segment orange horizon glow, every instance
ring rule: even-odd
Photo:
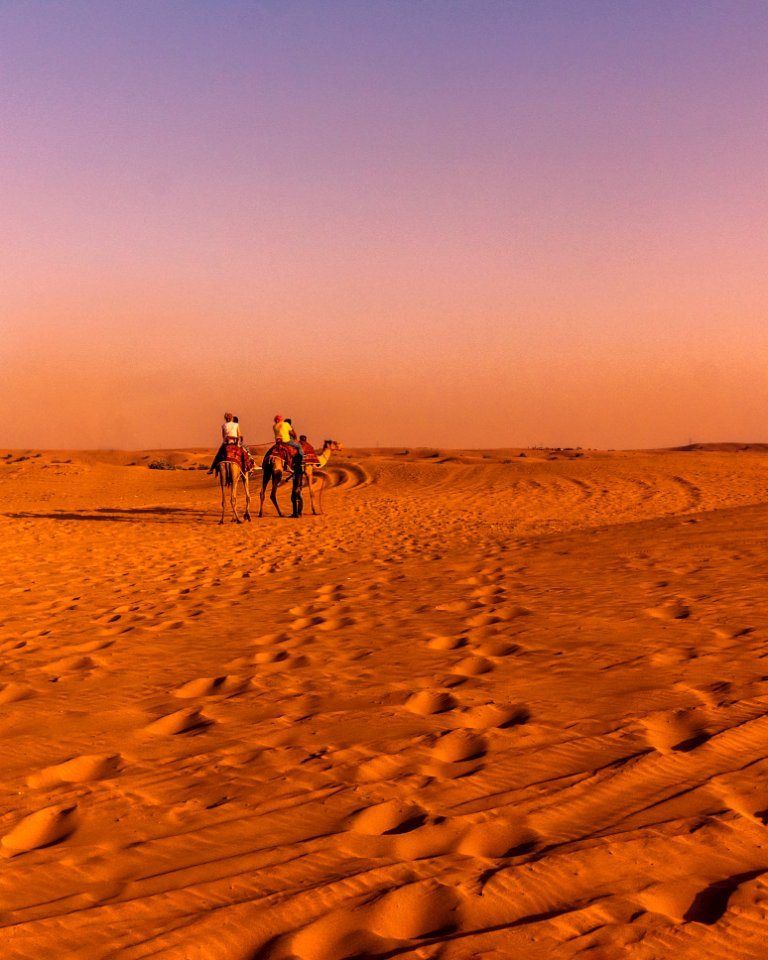
[[[267,438],[274,413],[289,415],[314,440],[335,436],[352,446],[653,448],[699,441],[764,441],[767,284],[765,66],[768,8],[758,3],[616,5],[543,0],[541,4],[375,3],[279,4],[116,4],[77,0],[66,8],[8,6],[0,12],[0,44],[9,96],[0,110],[5,136],[0,161],[6,275],[2,282],[3,418],[0,447],[64,449],[214,446],[223,409],[236,409],[251,443]]]

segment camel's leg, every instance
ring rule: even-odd
[[[277,490],[282,476],[276,472],[273,476],[270,499],[274,505],[279,516],[283,517],[277,498]]]
[[[219,523],[221,526],[224,522],[225,506],[226,505],[225,494],[225,471],[222,465],[218,465],[217,470],[220,484],[221,498],[221,505],[222,509],[221,516]]]
[[[314,503],[314,494],[313,487],[314,471],[313,467],[307,466],[305,469],[305,482],[306,488],[309,494],[310,505],[312,514],[315,515],[316,511]]]
[[[258,514],[259,518],[263,516],[263,512],[266,489],[269,481],[269,471],[266,467],[263,472],[262,484],[260,492],[260,505]]]
[[[250,522],[251,518],[249,510],[250,500],[249,479],[247,474],[243,474],[242,478],[245,496],[245,510],[243,519]]]
[[[318,504],[318,508],[317,513],[322,515],[322,495],[326,478],[326,477],[322,472],[316,475],[319,482],[317,492]]]
[[[232,466],[232,481],[230,497],[230,501],[232,509],[234,522],[240,524],[241,522],[237,512],[237,492],[240,479],[240,471],[234,463]]]

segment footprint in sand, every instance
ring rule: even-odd
[[[290,615],[298,618],[310,616],[319,613],[324,608],[322,604],[306,604],[304,605],[291,607],[288,611]]]
[[[467,619],[466,623],[469,628],[478,628],[496,626],[501,625],[511,618],[513,614],[508,611],[492,609],[490,611],[475,615]]]
[[[692,684],[682,681],[674,684],[674,689],[685,694],[691,695],[697,699],[705,710],[710,710],[732,704],[736,700],[730,695],[733,690],[733,685],[728,681],[716,681],[706,684]]]
[[[302,654],[295,654],[283,649],[284,650],[264,650],[257,653],[253,659],[253,663],[258,666],[261,673],[273,673],[278,671],[299,669],[310,665],[312,661],[306,656]],[[258,680],[254,678],[252,682],[258,685]]]
[[[458,924],[457,914],[461,901],[456,889],[432,880],[427,880],[396,887],[377,898],[374,904],[370,921],[370,929],[379,936],[401,940],[408,940],[427,936],[439,932],[443,933],[455,928]]]
[[[390,800],[365,809],[354,814],[349,823],[350,828],[355,832],[371,836],[381,836],[397,833],[404,833],[419,827],[425,822],[427,814],[421,806],[415,803],[398,800]]]
[[[354,617],[347,615],[338,615],[340,616],[319,617],[319,622],[317,625],[317,630],[322,631],[333,631],[354,625],[356,621]]]
[[[0,644],[0,653],[4,653],[17,650],[23,649],[27,647],[28,643],[26,640],[20,640],[15,638]]]
[[[289,655],[288,651],[284,649],[280,649],[272,650],[262,650],[256,653],[253,658],[254,663],[262,665],[278,664],[288,659]]]
[[[491,603],[496,602],[506,594],[505,588],[499,585],[490,584],[483,586],[479,586],[470,592],[472,596],[483,602]]]
[[[751,820],[756,821],[764,825],[768,825],[768,790],[764,784],[738,783],[731,783],[726,780],[724,783],[713,782],[713,788],[730,809]]]
[[[457,636],[434,636],[427,641],[429,647],[438,650],[446,651],[460,648],[466,645],[466,638]]]
[[[464,855],[493,859],[520,855],[533,851],[540,843],[540,836],[523,821],[517,822],[509,822],[502,819],[497,819],[475,824],[467,831],[458,846],[458,852]]]
[[[116,624],[122,617],[121,613],[112,612],[93,620],[93,623],[102,626],[108,626]]]
[[[691,613],[689,606],[682,600],[678,598],[666,602],[658,606],[650,608],[646,608],[646,613],[655,618],[665,620],[680,620],[689,618]]]
[[[65,783],[82,783],[95,780],[107,779],[117,775],[121,769],[122,757],[118,754],[112,755],[83,755],[54,766],[48,767],[36,773],[30,774],[27,780],[28,784],[31,788],[45,788]]]
[[[187,708],[172,713],[164,716],[144,727],[141,732],[153,736],[162,736],[201,732],[213,722],[202,714],[200,710]]]
[[[258,637],[252,642],[258,646],[263,647],[276,644],[280,644],[289,642],[293,639],[291,635],[282,631],[281,633],[266,634]]]
[[[475,653],[483,656],[499,658],[508,656],[517,652],[521,649],[519,645],[504,640],[496,639],[491,639],[478,644],[475,648]]]
[[[11,682],[0,686],[0,704],[8,704],[27,699],[35,695],[33,689],[27,685]]]
[[[400,775],[404,766],[403,757],[399,754],[381,754],[359,764],[355,771],[355,780],[360,783],[367,783],[390,782]]]
[[[674,880],[649,885],[635,895],[635,899],[646,910],[663,915],[676,922],[695,922],[711,926],[721,919],[728,909],[731,898],[740,888],[764,876],[765,870],[755,869],[724,878],[706,886],[699,880],[681,877]]]
[[[485,658],[480,656],[470,656],[459,661],[452,667],[452,671],[460,676],[469,677],[479,676],[493,670],[493,664]]]
[[[168,630],[174,630],[182,628],[186,625],[186,621],[182,620],[160,620],[151,624],[145,624],[145,629],[154,632],[160,632]]]
[[[312,628],[317,628],[325,622],[325,618],[316,615],[312,616],[298,618],[291,623],[291,629],[296,630],[304,630]]]
[[[477,576],[471,576],[456,580],[456,584],[463,586],[473,586],[479,589],[486,589],[488,585],[483,585],[483,580]]]
[[[687,662],[698,658],[698,652],[693,646],[666,646],[664,649],[656,651],[650,656],[650,660],[654,665],[663,666],[678,664]]]
[[[90,653],[110,647],[115,642],[112,640],[102,640],[104,639],[88,641],[70,648],[76,653]]]
[[[483,737],[472,731],[461,729],[456,729],[441,736],[433,746],[432,753],[437,759],[451,763],[455,763],[478,758],[485,754],[487,745]]]
[[[42,668],[46,673],[60,674],[67,673],[86,672],[92,670],[97,667],[97,663],[89,656],[76,655],[63,658],[50,663]]]
[[[447,819],[442,817],[436,817],[433,822],[428,822],[415,830],[393,838],[392,847],[392,854],[397,860],[408,862],[447,855],[455,851],[466,829],[465,824],[458,818]]]
[[[708,740],[710,736],[706,731],[702,718],[696,710],[664,712],[649,715],[640,721],[645,730],[648,743],[662,754],[670,755],[676,752],[688,752],[700,746]]]
[[[0,841],[2,847],[12,855],[18,854],[54,844],[63,840],[73,833],[77,826],[75,812],[77,806],[65,807],[54,806],[42,809],[24,818],[7,834]]]
[[[440,780],[453,780],[472,775],[482,769],[487,746],[485,739],[476,732],[461,728],[457,728],[440,736],[432,745],[429,756],[419,765],[419,772],[426,776],[434,777]]]
[[[433,880],[427,880],[396,887],[387,891],[372,901],[354,909],[339,908],[326,912],[287,938],[280,944],[277,956],[294,958],[298,960],[342,960],[349,957],[382,956],[382,943],[390,944],[394,941],[406,941],[452,930],[458,926],[457,913],[462,901],[455,889]]]
[[[247,687],[249,680],[239,677],[229,676],[199,678],[186,683],[174,691],[173,695],[178,698],[189,699],[200,697],[231,696],[240,692]]]
[[[755,632],[756,628],[751,626],[730,626],[728,627],[714,628],[712,632],[717,639],[723,641],[737,640]]]
[[[439,604],[435,609],[442,612],[457,613],[467,613],[476,610],[481,609],[483,605],[477,601],[469,600],[456,600]]]
[[[456,707],[458,701],[448,692],[436,690],[423,690],[412,695],[405,704],[406,708],[413,713],[425,716],[446,712]]]
[[[530,719],[530,712],[523,704],[502,704],[488,703],[469,708],[457,715],[456,720],[464,727],[474,730],[485,730],[495,728],[505,728],[527,723]]]
[[[324,602],[337,602],[343,599],[346,595],[344,586],[340,584],[326,584],[318,588],[316,592],[319,598]]]

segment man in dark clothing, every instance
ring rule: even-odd
[[[292,509],[293,507],[292,517],[297,518],[301,517],[303,510],[303,500],[301,494],[304,477],[304,451],[296,444],[297,448],[293,459],[292,466],[293,474],[291,495]]]

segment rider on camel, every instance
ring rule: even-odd
[[[209,469],[208,474],[214,473],[219,463],[232,457],[227,455],[227,448],[233,446],[237,448],[239,456],[233,457],[243,471],[247,473],[252,469],[253,463],[248,450],[245,446],[239,424],[239,418],[230,413],[225,413],[222,428],[222,442]]]
[[[287,469],[291,469],[292,463],[296,457],[303,459],[303,451],[296,439],[296,433],[292,425],[291,419],[278,414],[274,416],[273,430],[276,442],[267,455],[275,453],[282,458]]]
[[[307,440],[307,436],[302,434],[299,438],[299,442],[301,446],[304,456],[304,462],[315,464],[319,463],[319,459],[316,450]]]
[[[281,415],[279,414],[274,416],[273,430],[276,441],[287,443],[295,434],[291,424]]]
[[[222,442],[208,471],[208,475],[214,473],[218,463],[225,459],[226,453],[226,446],[229,444],[242,444],[242,437],[239,425],[239,419],[227,411],[224,415],[224,422],[221,428],[222,438]]]

